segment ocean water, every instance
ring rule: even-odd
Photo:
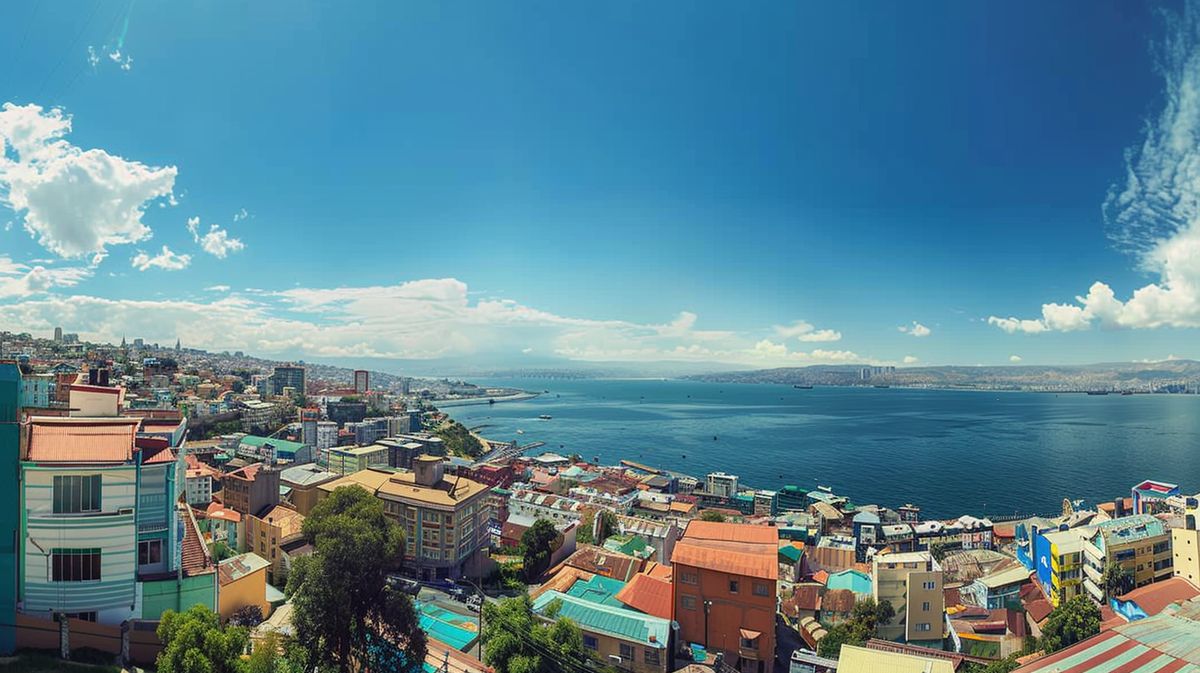
[[[700,477],[715,470],[737,474],[745,485],[764,488],[793,484],[808,488],[826,484],[855,502],[897,506],[910,502],[921,506],[927,516],[1047,514],[1059,511],[1064,497],[1094,503],[1128,495],[1131,485],[1148,478],[1180,484],[1185,492],[1200,492],[1200,396],[1140,395],[1136,396],[819,387],[806,391],[778,385],[719,384],[686,381],[499,379],[477,382],[548,392],[528,401],[446,408],[447,413],[490,439],[546,442],[545,450],[579,454],[611,465],[623,458]]]

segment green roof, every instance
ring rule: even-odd
[[[261,447],[268,443],[274,447],[277,455],[282,454],[294,454],[306,446],[302,443],[287,440],[270,438],[250,435],[247,435],[241,438],[240,443],[255,447]]]
[[[789,544],[779,548],[779,555],[787,559],[791,562],[794,563],[798,562],[803,555],[803,550]]]
[[[610,537],[604,542],[603,547],[608,550],[633,556],[642,557],[644,552],[649,546],[647,542],[641,536],[633,535],[615,535]]]
[[[585,632],[599,633],[628,641],[637,642],[646,646],[665,649],[670,632],[670,621],[624,608],[618,608],[594,603],[552,590],[544,593],[534,601],[534,611],[539,614],[544,613],[553,601],[562,601],[558,616],[572,620]]]
[[[616,607],[623,607],[623,604],[614,597],[625,587],[625,582],[598,575],[594,575],[589,581],[577,580],[566,593],[571,596],[594,603]]]

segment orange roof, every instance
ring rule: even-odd
[[[712,522],[693,520],[688,526],[683,536],[676,545],[671,559],[672,564],[681,563],[685,565],[752,577],[774,580],[778,580],[778,532],[774,527]]]
[[[813,581],[817,582],[821,584],[826,584],[829,576],[828,572],[824,570],[818,570],[812,577]]]
[[[191,576],[213,571],[212,560],[206,545],[201,537],[194,521],[185,515],[184,527],[185,531],[181,552],[181,568],[185,576]]]
[[[280,505],[274,506],[256,517],[264,522],[280,528],[279,538],[281,543],[286,537],[301,534],[305,516],[293,509]]]
[[[671,582],[650,575],[646,573],[638,573],[615,596],[619,601],[632,608],[648,614],[668,620],[672,618],[673,598]]]
[[[212,501],[206,508],[205,513],[208,518],[219,519],[236,522],[240,522],[241,518],[241,514],[235,510],[227,509],[220,502]]]
[[[670,566],[655,562],[651,562],[644,572],[654,578],[672,581],[673,573]]]
[[[558,572],[536,589],[530,592],[530,598],[535,599],[547,591],[555,590],[565,594],[577,581],[589,581],[595,576],[593,573],[570,566],[560,566]]]
[[[126,462],[131,460],[139,418],[83,419],[66,417],[34,417],[29,423],[27,460],[42,462]]]

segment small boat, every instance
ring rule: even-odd
[[[883,389],[890,388],[890,385],[886,384],[876,384],[872,387]]]
[[[823,492],[832,494],[832,490],[831,487],[818,484],[817,488],[818,490]]]
[[[713,437],[713,441],[717,441],[718,439],[718,437],[714,435]]]
[[[1086,395],[1101,396],[1108,395],[1110,391],[1098,390],[1086,391]]]
[[[521,435],[525,434],[523,429],[517,429],[516,432],[517,434],[521,434]]]
[[[797,384],[792,387],[796,389],[809,390],[813,389],[813,385],[801,385]]]
[[[552,416],[547,414],[542,414],[537,417],[541,420],[545,420],[547,421],[552,419]]]
[[[495,399],[489,399],[489,402],[488,400],[489,405],[494,405],[495,403]]]
[[[1124,396],[1130,396],[1134,394],[1132,391],[1122,391],[1121,395]]]

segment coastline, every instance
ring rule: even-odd
[[[538,397],[541,393],[525,391],[500,396],[457,399],[431,400],[430,404],[439,409],[451,407],[470,406],[483,404],[485,405],[493,402],[497,403],[529,400]]]

